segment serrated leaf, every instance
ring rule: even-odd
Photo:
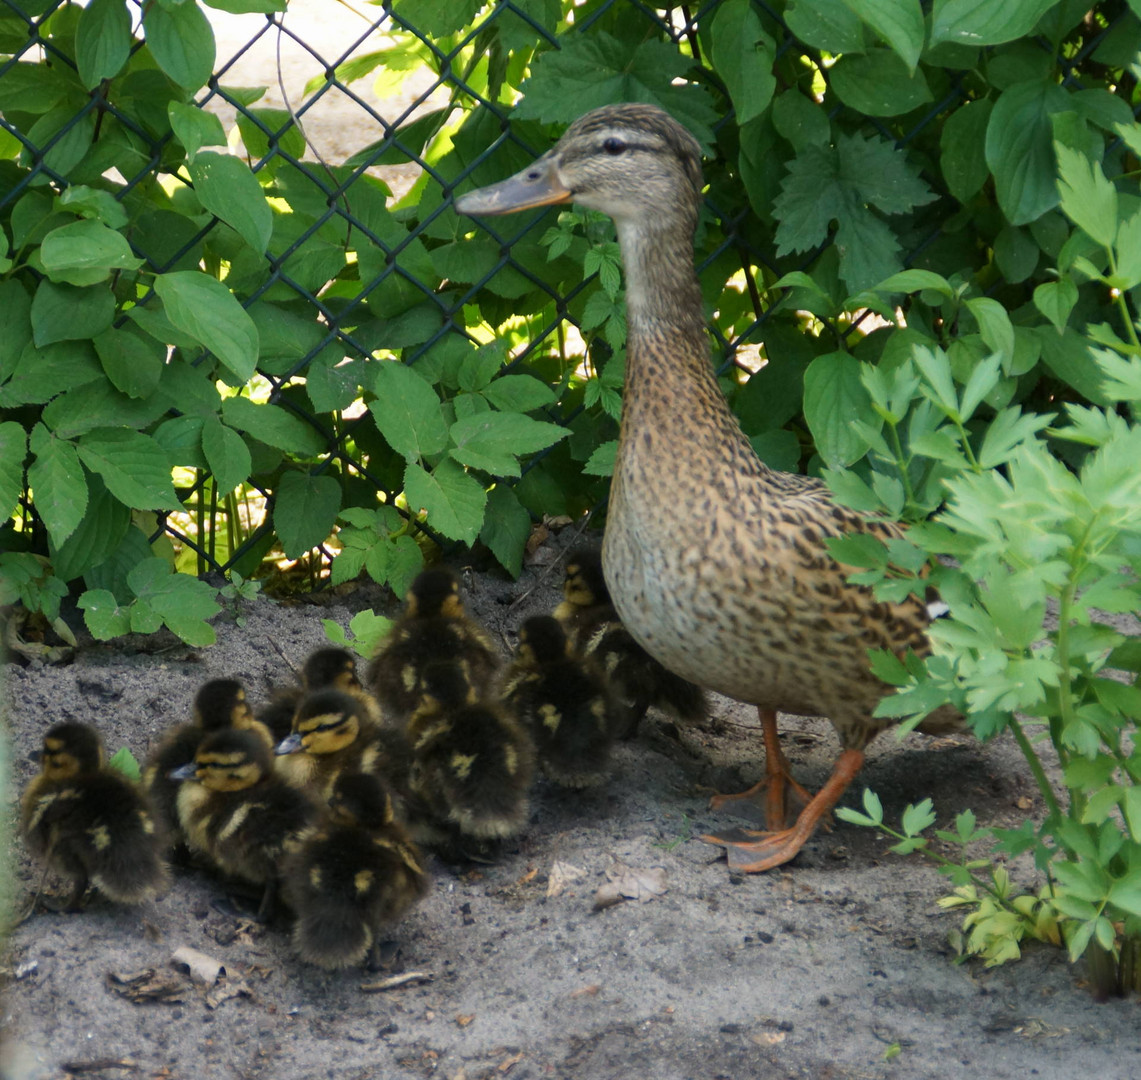
[[[61,580],[69,582],[110,558],[122,543],[131,523],[131,511],[109,493],[99,477],[95,475],[89,478],[88,503],[81,521],[64,543],[58,544],[50,537],[49,550],[54,571]]]
[[[531,532],[532,521],[529,512],[522,506],[512,490],[504,485],[498,485],[489,492],[484,524],[480,534],[482,540],[512,577],[517,578],[521,572],[524,549]]]
[[[501,410],[522,413],[527,413],[554,403],[556,399],[556,393],[550,385],[533,376],[522,374],[507,374],[494,379],[482,391],[483,397],[495,407]]]
[[[222,404],[222,418],[226,424],[244,431],[254,438],[278,449],[305,456],[315,456],[326,448],[326,441],[313,426],[283,407],[269,403],[259,404],[241,396],[225,398]]]
[[[448,453],[460,463],[485,470],[495,476],[520,476],[518,457],[547,448],[570,434],[568,430],[556,424],[535,420],[518,413],[483,412],[458,420],[450,428],[450,437],[456,444]]]
[[[461,540],[471,545],[476,540],[483,522],[486,494],[483,486],[467,474],[459,464],[449,458],[444,458],[430,474],[416,462],[406,464],[404,494],[411,513],[425,512],[428,525],[449,539]]]
[[[601,444],[593,451],[581,470],[587,475],[606,477],[612,475],[614,471],[618,444],[618,440],[611,440]]]
[[[409,462],[439,453],[447,446],[448,430],[442,414],[440,399],[430,385],[410,368],[398,362],[389,361],[377,364],[374,385],[376,399],[368,405],[379,430],[391,447]]]
[[[170,563],[160,557],[142,560],[128,575],[128,584],[138,598],[134,607],[145,615],[149,611],[186,643],[197,646],[212,645],[216,639],[215,631],[206,621],[221,610],[215,598],[218,591],[206,583],[188,575],[174,573]],[[146,615],[148,626],[154,622]]]
[[[127,428],[95,428],[78,439],[78,455],[87,468],[101,476],[109,491],[128,507],[153,510],[172,510],[181,507],[171,481],[171,465],[165,451],[152,437]]]
[[[261,256],[265,253],[273,229],[273,215],[260,185],[247,164],[234,156],[213,151],[200,151],[188,165],[196,195],[206,209],[230,226]]]
[[[154,282],[155,290],[163,302],[165,313],[172,324],[209,350],[244,384],[253,376],[258,355],[258,333],[250,316],[224,284],[200,271],[176,271],[158,275]]]
[[[276,490],[273,517],[274,527],[287,558],[296,559],[326,540],[333,530],[341,502],[341,486],[333,477],[297,472],[285,472]]]
[[[53,542],[60,545],[74,532],[86,510],[88,498],[87,483],[75,445],[52,435],[43,424],[39,422],[33,430],[30,441],[33,460],[28,469],[28,483],[33,492],[36,509],[48,530]]]
[[[105,589],[89,589],[79,599],[78,606],[84,613],[84,619],[88,629],[97,640],[108,640],[130,632],[130,618],[125,608],[120,606],[113,594]]]
[[[12,421],[0,423],[0,522],[8,520],[18,504],[23,487],[24,465],[27,453],[27,435],[22,424]]]

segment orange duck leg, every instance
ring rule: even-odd
[[[760,831],[737,828],[718,834],[703,835],[698,839],[726,847],[730,869],[742,872],[763,872],[789,861],[797,854],[821,821],[834,807],[864,763],[864,751],[846,748],[841,754],[828,781],[803,809],[792,827],[775,831]]]

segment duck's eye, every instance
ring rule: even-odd
[[[614,137],[610,137],[603,142],[602,147],[605,152],[611,155],[617,155],[621,154],[626,150],[627,146],[621,139]]]

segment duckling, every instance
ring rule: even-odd
[[[263,888],[258,917],[263,922],[274,910],[279,882],[279,869],[283,858],[301,845],[316,828],[319,809],[313,797],[274,774],[272,751],[255,732],[237,729],[223,729],[210,734],[200,743],[193,762],[171,773],[174,779],[181,781],[177,804],[180,825],[191,849],[205,855],[221,872]]]
[[[702,836],[727,848],[731,866],[756,873],[792,860],[861,769],[867,744],[896,720],[874,712],[889,688],[871,672],[869,649],[930,654],[926,631],[935,613],[917,595],[893,603],[879,601],[870,587],[849,583],[847,569],[830,556],[827,539],[862,532],[885,540],[904,535],[896,523],[863,516],[837,503],[822,481],[773,470],[758,458],[723,396],[710,361],[702,297],[693,261],[693,240],[703,199],[701,147],[684,126],[655,105],[621,103],[592,110],[571,124],[555,147],[525,169],[499,183],[456,199],[461,214],[499,214],[570,202],[608,214],[615,222],[626,274],[628,330],[623,408],[601,560],[617,613],[636,641],[663,665],[683,678],[758,707],[766,750],[766,777],[744,797],[764,796],[771,831]],[[787,827],[785,800],[790,778],[779,740],[776,710],[831,719],[843,747],[830,779]],[[962,717],[948,705],[927,716],[919,728],[934,735],[961,727]]]
[[[76,910],[91,883],[112,901],[136,905],[158,894],[167,884],[167,872],[160,855],[162,838],[145,797],[123,774],[104,766],[103,745],[97,732],[87,724],[61,723],[52,726],[44,735],[40,774],[30,782],[21,800],[21,828],[31,854],[71,882],[71,891],[62,906],[64,910]]]
[[[614,718],[604,679],[592,662],[577,658],[562,625],[552,616],[535,616],[525,621],[520,630],[516,656],[505,677],[503,702],[532,734],[538,759],[547,775],[558,785],[571,788],[583,788],[600,784],[606,777],[610,756]]]
[[[336,689],[355,697],[375,723],[381,723],[381,712],[376,699],[363,686],[357,674],[355,657],[348,650],[338,647],[324,647],[316,650],[307,657],[300,674],[300,685],[277,690],[258,714],[258,719],[271,730],[276,743],[290,736],[295,711],[304,693],[325,689]]]
[[[529,816],[528,794],[534,771],[534,748],[528,731],[506,712],[481,696],[468,680],[464,667],[458,661],[435,661],[425,666],[420,677],[420,700],[409,721],[407,730],[413,756],[410,786],[436,820],[450,824],[462,834],[482,841],[504,838],[520,833]]]
[[[256,720],[240,681],[230,678],[211,679],[201,686],[195,697],[191,721],[177,726],[170,730],[151,754],[143,773],[143,784],[150,797],[156,814],[171,847],[179,845],[183,840],[178,824],[177,801],[180,784],[168,776],[172,771],[192,761],[203,738],[210,732],[230,727],[255,731],[270,747],[274,744],[268,727]]]
[[[429,883],[421,853],[395,818],[390,794],[380,778],[361,773],[345,773],[336,778],[330,800],[329,821],[287,861],[282,886],[296,917],[292,941],[303,960],[328,969],[345,968],[362,962],[380,943],[378,934],[382,926],[395,921],[427,894]]]
[[[565,573],[563,602],[555,609],[554,616],[563,623],[581,652],[595,659],[608,678],[615,705],[615,734],[622,739],[632,738],[648,708],[653,704],[686,723],[705,719],[709,710],[707,697],[699,686],[673,673],[652,657],[624,627],[610,599],[599,553],[590,548],[577,548],[569,555]]]
[[[467,679],[480,694],[488,691],[499,666],[499,657],[489,636],[465,611],[455,575],[446,567],[435,567],[422,572],[410,586],[404,610],[372,662],[366,677],[387,716],[404,723],[418,704],[420,677],[426,665],[434,661],[447,660],[463,664]]]
[[[324,799],[329,799],[337,776],[347,772],[360,772],[383,775],[397,790],[405,787],[411,762],[411,753],[405,733],[399,729],[378,726],[369,717],[358,699],[338,690],[324,689],[307,695],[301,699],[294,717],[292,734],[276,746],[277,768],[280,775],[295,786],[311,788]]]

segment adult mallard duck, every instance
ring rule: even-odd
[[[471,215],[500,214],[571,201],[614,218],[625,267],[628,335],[624,403],[603,548],[604,573],[617,613],[636,640],[668,668],[691,681],[759,707],[767,754],[766,777],[744,796],[765,795],[770,832],[739,830],[704,838],[727,846],[731,865],[743,871],[763,871],[792,859],[861,768],[866,745],[893,720],[872,716],[887,687],[869,671],[868,649],[927,652],[928,607],[914,596],[899,604],[878,603],[870,590],[852,585],[824,545],[825,538],[861,531],[885,538],[901,534],[897,525],[864,517],[836,503],[823,482],[770,469],[759,460],[722,396],[710,360],[702,301],[693,261],[693,239],[702,199],[701,147],[682,125],[654,105],[626,104],[594,109],[572,124],[555,147],[514,177],[456,199],[457,211]],[[787,768],[778,740],[776,710],[829,717],[843,746],[830,778],[787,829],[784,822]],[[928,718],[923,731],[948,730],[959,718],[947,709]]]

